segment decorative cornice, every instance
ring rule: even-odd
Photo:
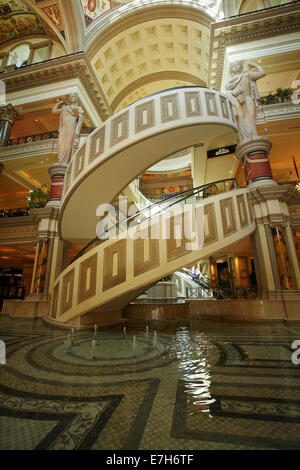
[[[36,87],[73,79],[78,77],[85,89],[85,90],[100,116],[103,121],[111,115],[111,111],[109,105],[103,92],[86,57],[85,53],[81,52],[70,55],[21,68],[11,72],[5,72],[1,74],[1,79],[5,82],[7,94]]]
[[[22,118],[17,111],[12,105],[13,104],[10,104],[6,105],[0,106],[0,120],[9,122],[13,125],[16,120],[21,120]]]
[[[211,24],[210,58],[211,56],[209,84],[219,90],[221,86],[226,47],[247,42],[255,41],[267,38],[300,31],[300,20],[299,1],[294,4],[290,4],[275,8],[254,12],[220,21],[215,22]],[[211,74],[213,69],[216,73],[213,84]]]
[[[56,220],[58,217],[59,213],[59,209],[54,207],[48,206],[43,207],[45,208],[37,208],[31,209],[31,212],[38,222],[39,222],[43,219]]]
[[[286,102],[284,103],[280,103],[269,105],[259,106],[257,110],[257,123],[260,124],[264,122],[281,120],[284,119],[300,118],[300,104],[296,104],[291,102]]]
[[[37,238],[37,225],[30,225],[20,226],[20,225],[16,227],[12,227],[0,228],[0,242],[6,243],[16,241],[20,242],[25,241],[35,242]]]
[[[290,219],[291,218],[287,216],[280,213],[276,214],[271,214],[262,217],[256,218],[256,223],[259,225],[270,225],[271,228],[275,228],[273,227],[277,225],[286,226],[288,222],[289,224]]]
[[[36,217],[32,214],[31,214],[27,216],[16,217],[0,218],[0,230],[8,228],[12,228],[30,226],[37,225],[37,221]]]
[[[214,19],[211,10],[200,5],[198,1],[192,0],[164,0],[162,3],[161,0],[150,0],[147,2],[132,2],[117,9],[111,10],[94,22],[89,29],[86,38],[86,52],[91,59],[103,45],[117,34],[124,31],[129,28],[140,24],[144,22],[153,20],[155,18],[163,19],[164,18],[179,18],[197,22],[209,28],[211,23]]]
[[[265,202],[269,200],[278,200],[289,205],[296,204],[300,202],[300,194],[296,187],[290,184],[280,184],[266,185],[258,187],[251,188],[249,184],[249,200],[253,203],[260,203]]]
[[[50,139],[48,140],[40,141],[12,146],[4,147],[0,149],[0,161],[11,160],[15,158],[20,158],[20,156],[24,157],[38,155],[45,155],[45,154],[49,155],[53,154],[53,155],[57,154],[57,146],[58,144],[57,139]]]

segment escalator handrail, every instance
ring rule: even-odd
[[[155,215],[161,214],[165,210],[182,201],[193,195],[196,195],[203,191],[209,187],[220,183],[224,183],[232,181],[236,190],[237,188],[237,183],[236,178],[229,178],[220,180],[183,191],[171,197],[164,201],[160,200],[142,209],[136,213],[118,222],[114,225],[103,232],[98,236],[93,239],[79,251],[79,253],[71,260],[71,264],[81,257],[88,248],[98,241],[100,242],[102,240],[102,236],[117,228],[122,224],[127,223],[138,216],[145,212],[150,210],[155,206],[165,203],[169,203],[171,200],[176,199],[175,201],[163,208],[157,213]],[[154,216],[150,216],[141,222],[144,222]],[[183,195],[183,196],[178,201],[178,198]],[[193,193],[191,194],[185,194],[187,193]]]

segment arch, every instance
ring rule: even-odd
[[[247,13],[252,12],[266,8],[266,7],[264,4],[263,0],[243,0],[240,6],[238,14],[243,14]]]
[[[176,70],[167,72],[164,71],[152,73],[138,79],[131,83],[120,92],[114,99],[111,104],[111,108],[113,113],[114,113],[120,104],[126,97],[139,88],[153,82],[163,80],[178,80],[187,82],[190,85],[205,87],[206,83],[198,77],[189,73],[177,71]]]
[[[31,47],[31,43],[26,41],[18,44],[14,46],[9,50],[9,54],[7,64],[7,66],[14,65],[18,68],[23,66],[26,65],[30,56]]]

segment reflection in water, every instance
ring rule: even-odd
[[[191,337],[189,330],[185,328],[177,330],[174,340],[174,344],[176,355],[179,360],[179,368],[183,375],[183,379],[187,394],[191,397],[193,405],[196,407],[194,412],[199,412],[210,413],[209,405],[215,402],[215,399],[211,397],[210,388],[211,384],[210,365],[208,358],[208,353],[209,345],[206,337],[203,332],[195,334]]]

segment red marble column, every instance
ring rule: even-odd
[[[271,167],[269,162],[268,155],[272,145],[270,141],[265,137],[257,137],[256,139],[243,143],[237,146],[236,153],[237,158],[243,163],[245,176],[247,184],[252,183],[258,182],[264,180],[268,180],[274,184],[274,182],[272,175]]]
[[[52,206],[56,207],[60,206],[63,189],[65,175],[68,165],[63,163],[56,163],[51,165],[48,171],[51,177],[51,183],[49,200],[46,206]]]

